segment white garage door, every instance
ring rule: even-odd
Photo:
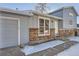
[[[1,40],[0,44],[0,48],[10,47],[15,46],[19,45],[18,44],[18,21],[16,20],[7,19],[3,19],[1,20],[0,21],[0,42]]]

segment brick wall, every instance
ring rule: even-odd
[[[29,44],[33,44],[45,42],[51,40],[53,40],[55,36],[55,30],[54,29],[50,29],[50,35],[40,36],[38,36],[38,28],[30,28],[29,31]]]
[[[38,29],[36,28],[30,28],[29,31],[29,39],[30,41],[34,41],[38,39]]]
[[[29,31],[29,44],[33,44],[45,42],[50,40],[54,40],[55,36],[55,29],[50,29],[50,35],[42,36],[38,36],[38,28],[30,28]],[[77,30],[73,29],[69,29],[65,30],[64,29],[60,29],[59,31],[59,35],[61,39],[64,37],[75,36],[75,31]],[[79,28],[77,31],[79,35]]]
[[[59,29],[59,35],[60,37],[64,37],[75,36],[75,31],[77,30],[73,29],[69,29],[65,30],[61,29],[60,31]]]

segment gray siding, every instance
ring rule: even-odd
[[[58,22],[58,25],[59,29],[63,29],[61,28],[68,29],[77,28],[77,17],[73,9],[69,8],[65,8],[61,9],[52,13],[50,13],[50,15],[59,16],[57,17],[62,17],[63,19],[63,20]],[[75,15],[73,16],[69,16],[69,13],[73,13]],[[70,22],[71,19],[72,20],[72,24],[71,26],[69,22]]]
[[[50,28],[53,29],[55,28],[55,21],[57,20],[50,18]]]
[[[29,19],[29,28],[38,28],[38,16],[35,15]]]
[[[38,28],[38,18],[39,16],[34,15],[34,16],[30,18],[29,23],[29,28]],[[55,24],[54,21],[56,19],[49,18],[50,20],[50,28],[55,28]],[[40,17],[42,17],[41,15]],[[47,18],[46,16],[45,18]],[[52,21],[53,21],[53,22],[52,23]]]
[[[59,21],[58,22],[58,27],[59,29],[63,29],[63,20]]]
[[[20,20],[20,34],[21,44],[28,44],[29,40],[29,19],[28,21],[29,18],[25,19]]]
[[[63,28],[70,29],[78,27],[77,26],[77,17],[74,11],[72,10],[74,9],[67,8],[66,10],[66,7],[63,11]],[[74,15],[75,16],[70,16],[69,13],[73,13]],[[72,25],[70,25],[69,21],[72,20]]]
[[[50,13],[50,15],[51,15],[63,18],[63,9],[60,10],[56,12]],[[58,21],[58,28],[61,29],[63,28],[63,21]]]
[[[57,17],[61,17],[62,19],[63,15],[63,9],[60,10],[56,12],[50,13],[50,15],[57,16]]]

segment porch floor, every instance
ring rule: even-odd
[[[41,51],[46,49],[55,47],[55,46],[65,43],[63,41],[59,40],[56,40],[52,41],[40,44],[31,46],[27,45],[21,50],[21,51],[25,53],[25,55],[33,54],[33,53]]]

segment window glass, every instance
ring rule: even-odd
[[[44,19],[40,19],[40,26],[44,26]]]
[[[45,34],[49,34],[49,20],[45,20]]]

